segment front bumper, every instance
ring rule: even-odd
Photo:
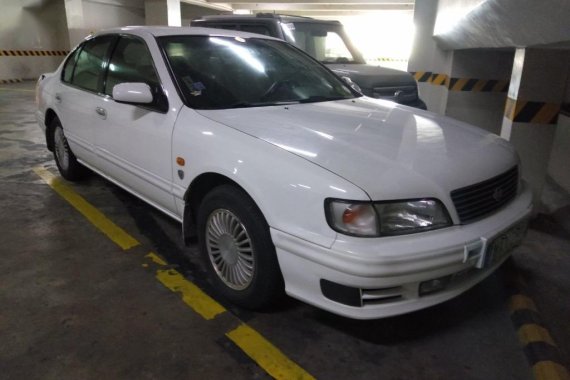
[[[487,242],[513,226],[530,217],[532,209],[532,196],[529,188],[523,188],[520,194],[509,204],[493,215],[468,225],[460,225],[435,231],[395,237],[371,238],[358,238],[339,235],[332,247],[328,248],[311,243],[275,229],[270,229],[285,282],[286,292],[291,296],[336,314],[358,319],[371,319],[392,316],[425,308],[448,300],[464,292],[488,276],[504,262],[508,254],[492,265],[479,269],[484,258]],[[349,306],[326,297],[321,287],[322,280],[348,287],[359,289],[363,298],[362,306]],[[421,296],[419,292],[420,283],[448,276],[450,280],[446,287],[439,291]]]

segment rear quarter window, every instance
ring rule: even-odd
[[[71,81],[77,58],[81,49],[81,47],[79,47],[68,57],[63,69],[62,76],[62,80],[67,83],[71,82]]]

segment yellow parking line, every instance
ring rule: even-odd
[[[157,264],[161,266],[165,266],[169,264],[155,253],[153,252],[149,252],[145,257],[149,258],[152,261]]]
[[[239,327],[227,333],[226,336],[231,340],[270,375],[277,379],[314,379],[309,373],[288,358],[260,334],[234,317],[240,323]],[[140,244],[137,240],[115,224],[77,193],[59,177],[54,175],[43,167],[35,167],[34,172],[57,193],[81,213],[95,226],[123,249],[128,249]],[[210,320],[227,311],[225,308],[177,271],[173,269],[159,269],[168,266],[167,262],[154,252],[149,252],[145,257],[158,266],[155,276],[165,287],[174,292],[182,295],[182,301],[206,320]],[[142,265],[148,268],[148,262]]]
[[[533,366],[532,369],[536,380],[570,380],[570,375],[565,367],[555,362],[551,361],[540,361]]]
[[[276,379],[313,379],[315,378],[288,358],[278,349],[257,332],[253,329],[245,324],[241,324],[239,327],[225,334],[251,358],[257,363],[270,375]]]
[[[206,320],[210,320],[214,318],[218,315],[225,312],[226,309],[206,294],[199,288],[196,285],[189,281],[177,271],[172,269],[164,270],[160,269],[156,271],[156,278],[166,287],[172,291],[175,292],[181,293],[183,302],[189,306]]]
[[[120,227],[114,223],[77,193],[68,185],[61,180],[61,178],[54,175],[43,167],[34,167],[34,172],[57,193],[69,203],[103,233],[124,250],[129,249],[140,244],[137,240]]]

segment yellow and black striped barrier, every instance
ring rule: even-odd
[[[0,56],[22,57],[23,56],[63,56],[67,55],[68,51],[64,50],[0,50]]]
[[[426,71],[414,71],[410,72],[414,77],[417,82],[424,83],[426,82],[429,83],[432,75],[432,72]]]
[[[22,79],[0,79],[0,84],[10,84],[19,83],[23,81]]]
[[[509,81],[505,80],[476,79],[474,78],[462,78],[450,77],[446,74],[436,73],[423,71],[411,72],[411,73],[418,82],[444,86],[451,91],[474,92],[508,92]]]
[[[450,78],[448,86],[449,90],[454,91],[462,91],[485,92],[507,92],[509,85],[509,81],[505,80],[490,80],[484,79],[462,78]]]
[[[535,380],[570,380],[570,373],[563,363],[562,356],[552,336],[543,323],[536,304],[523,290],[526,286],[525,280],[521,275],[513,259],[504,265],[504,279],[506,287],[510,295],[508,302],[510,317],[521,345],[534,374]]]
[[[520,99],[515,100],[509,97],[507,99],[505,110],[505,116],[510,120],[514,122],[544,124],[556,124],[561,109],[561,105],[556,103],[548,103],[544,102],[528,101]]]
[[[511,296],[509,300],[509,309],[514,327],[517,332],[517,336],[531,367],[536,380],[570,380],[570,374],[562,363],[561,355],[555,342],[549,332],[542,323],[536,307],[533,301],[527,296],[521,293],[518,293]]]
[[[408,62],[408,59],[400,58],[381,57],[380,57],[375,59],[376,61],[387,62]]]

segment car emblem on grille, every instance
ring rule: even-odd
[[[498,202],[499,201],[503,198],[504,195],[504,191],[501,187],[497,187],[494,191],[492,196],[494,200]]]

